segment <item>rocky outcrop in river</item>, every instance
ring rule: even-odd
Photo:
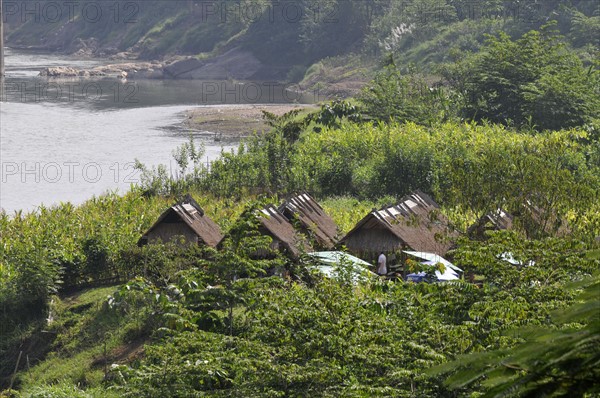
[[[114,64],[87,69],[77,69],[70,67],[56,67],[46,68],[40,72],[40,76],[56,78],[81,77],[91,77],[106,76],[133,79],[185,79],[208,80],[225,80],[229,79],[244,80],[251,79],[261,72],[264,67],[262,63],[250,52],[236,48],[218,56],[202,60],[192,57],[164,62],[155,61],[151,62],[138,62],[134,61]]]
[[[106,74],[101,71],[93,69],[91,70],[85,70],[77,69],[70,67],[51,67],[43,69],[40,73],[40,76],[57,78],[66,77],[93,77],[106,76]]]

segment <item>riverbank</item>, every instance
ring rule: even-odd
[[[196,57],[171,56],[161,60],[141,60],[133,54],[129,53],[118,54],[109,58],[117,62],[92,68],[75,68],[68,66],[56,66],[45,68],[40,71],[40,76],[57,78],[82,76],[86,77],[93,76],[108,76],[137,79],[166,79],[199,80],[270,80],[277,75],[271,66],[263,63],[251,52],[245,51],[240,48],[234,48],[224,53],[200,59]],[[90,54],[75,54],[89,57]]]
[[[132,80],[170,80],[193,81],[262,81],[287,86],[299,95],[306,95],[320,99],[311,102],[316,102],[321,99],[346,98],[357,95],[373,76],[376,66],[372,61],[353,55],[329,58],[313,65],[305,71],[304,75],[292,78],[281,75],[281,71],[275,70],[269,65],[264,64],[251,52],[235,48],[222,54],[201,59],[194,57],[174,56],[161,60],[146,61],[135,58],[134,54],[125,54],[102,59],[101,64],[91,67],[79,67],[55,65],[41,69],[38,76],[51,78],[96,77],[107,77]],[[89,55],[82,58],[91,59]]]
[[[262,132],[269,129],[263,118],[263,111],[269,112],[279,116],[294,110],[298,109],[302,112],[307,112],[318,109],[316,105],[284,104],[265,104],[253,105],[234,105],[210,106],[195,108],[185,112],[185,118],[183,125],[185,129],[195,131],[207,131],[233,138],[239,138],[251,135],[255,132]]]

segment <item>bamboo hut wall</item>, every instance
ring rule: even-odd
[[[178,236],[183,236],[186,243],[191,243],[198,244],[198,238],[196,234],[188,225],[183,222],[168,223],[164,222],[157,225],[148,233],[148,239],[149,243],[154,243],[159,241],[159,240],[165,243],[170,241]]]
[[[369,258],[379,254],[382,251],[389,253],[400,250],[405,246],[404,242],[388,230],[380,227],[375,227],[373,228],[363,228],[348,236],[344,243],[350,252],[365,256]]]

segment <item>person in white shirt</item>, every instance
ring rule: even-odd
[[[377,274],[382,275],[387,275],[387,271],[386,260],[387,260],[385,255],[382,251],[378,258],[378,261]]]

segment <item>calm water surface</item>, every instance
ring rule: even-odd
[[[35,210],[40,204],[49,205],[68,201],[77,203],[110,190],[125,191],[140,179],[133,169],[133,160],[138,159],[149,167],[164,163],[175,171],[176,167],[171,154],[173,149],[187,140],[190,133],[180,126],[185,111],[196,106],[223,106],[242,103],[282,103],[299,101],[279,86],[269,82],[237,84],[229,82],[153,81],[149,80],[123,81],[116,79],[67,79],[53,80],[37,77],[41,68],[51,66],[93,67],[107,61],[85,60],[58,55],[18,52],[7,50],[7,76],[0,99],[0,157],[2,168],[0,191],[0,207],[10,213],[18,209]],[[238,144],[234,142],[215,141],[212,132],[195,132],[194,136],[204,142],[208,161],[217,158],[222,149],[228,150]]]

